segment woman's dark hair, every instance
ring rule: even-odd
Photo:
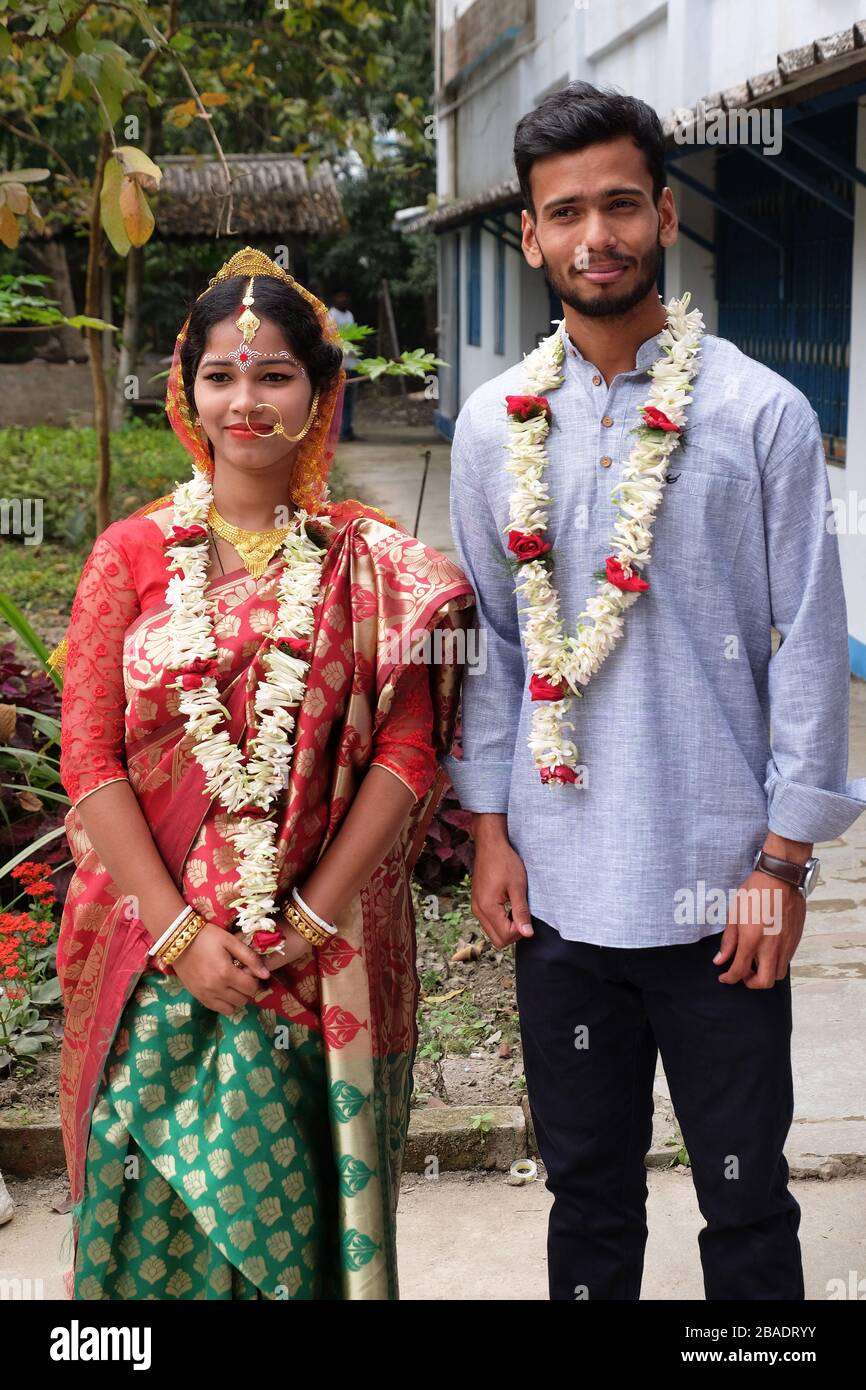
[[[592,144],[609,141],[627,134],[644,153],[653,184],[653,200],[657,202],[665,185],[664,148],[664,132],[657,113],[645,102],[610,89],[603,91],[584,81],[574,81],[564,88],[551,93],[521,119],[516,126],[513,151],[514,162],[521,191],[526,207],[534,221],[536,214],[531,192],[530,173],[534,161],[551,154],[578,151]]]
[[[253,288],[254,300],[253,310],[259,318],[268,318],[279,326],[294,352],[306,368],[313,392],[317,389],[325,390],[332,385],[342,365],[343,356],[339,348],[325,338],[318,318],[312,306],[297,290],[274,277],[256,275]],[[249,282],[248,276],[233,276],[217,285],[195,303],[191,311],[187,336],[181,347],[181,365],[185,392],[190,405],[195,409],[193,385],[209,330],[216,324],[233,315],[238,316],[242,309],[241,299]]]

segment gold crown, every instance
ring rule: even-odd
[[[198,300],[218,284],[229,278],[244,276],[271,276],[292,287],[310,303],[321,317],[327,313],[326,306],[319,299],[264,253],[254,248],[247,246],[231,256],[209,281],[207,287],[197,296]]]

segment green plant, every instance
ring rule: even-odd
[[[40,1053],[50,1036],[50,1021],[40,1011],[58,1003],[61,993],[56,970],[57,931],[51,909],[56,897],[49,879],[50,865],[32,860],[17,864],[11,871],[11,876],[20,882],[24,894],[32,900],[27,912],[0,912],[0,1068],[7,1068],[14,1062],[25,1062]]]

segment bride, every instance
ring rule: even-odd
[[[177,338],[165,402],[171,426],[194,462],[192,477],[99,535],[81,575],[66,636],[51,659],[62,670],[61,777],[72,804],[65,823],[76,866],[62,915],[57,957],[66,1019],[61,1058],[61,1118],[73,1201],[72,1260],[65,1286],[74,1299],[396,1299],[395,1216],[417,1038],[415,944],[410,875],[445,783],[436,755],[449,750],[464,667],[453,642],[436,666],[412,658],[435,629],[455,633],[472,620],[473,592],[461,569],[367,505],[328,502],[327,477],[339,424],[345,378],[337,335],[321,302],[265,255],[248,247],[230,258],[198,297]]]

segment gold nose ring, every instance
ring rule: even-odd
[[[260,438],[270,438],[278,435],[284,437],[287,441],[294,442],[303,438],[309,430],[315,418],[319,395],[318,388],[314,395],[306,422],[301,431],[295,435],[288,435],[283,426],[281,413],[276,406],[268,402],[259,403],[246,413],[245,420],[248,428]],[[278,418],[271,431],[265,435],[254,429],[249,420],[249,414],[264,408],[272,409]]]

